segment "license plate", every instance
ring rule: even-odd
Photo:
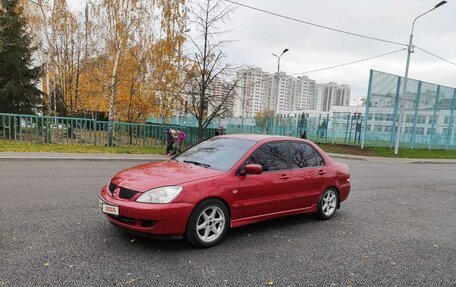
[[[106,213],[115,215],[119,215],[119,207],[117,206],[107,204],[103,203],[102,204],[102,209],[103,213]]]

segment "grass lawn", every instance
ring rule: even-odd
[[[368,156],[385,157],[395,157],[393,149],[382,147],[365,147],[362,151],[359,146],[336,144],[334,145],[326,143],[319,143],[318,145],[325,151],[329,153],[348,154]],[[434,150],[420,149],[400,148],[399,151],[398,157],[403,158],[415,158],[438,159],[456,159],[456,150]]]
[[[103,146],[81,145],[47,145],[43,144],[13,143],[6,143],[0,141],[0,152],[46,152],[69,153],[99,153],[122,154],[165,154],[165,148],[143,147],[109,147]]]

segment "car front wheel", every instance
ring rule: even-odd
[[[338,205],[338,200],[339,200],[337,191],[333,188],[328,188],[322,195],[318,203],[317,212],[317,218],[324,220],[327,220],[334,216],[335,213]]]
[[[210,247],[216,245],[226,234],[230,220],[227,208],[221,201],[214,199],[210,199],[203,202],[194,209],[189,219],[185,235],[185,239],[195,246],[202,248]]]

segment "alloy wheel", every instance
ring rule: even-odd
[[[337,200],[337,196],[334,190],[330,189],[328,189],[323,196],[322,209],[323,214],[329,217],[330,216],[335,212],[336,208]]]
[[[204,242],[208,243],[212,242],[216,240],[222,235],[225,225],[225,217],[223,211],[219,207],[215,206],[210,206],[203,210],[200,214],[197,221],[196,228],[197,234],[200,240]]]

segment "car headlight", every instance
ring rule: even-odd
[[[174,198],[178,196],[183,189],[181,186],[168,186],[166,187],[161,187],[152,189],[144,193],[136,200],[137,202],[150,203],[167,203],[171,202]]]

